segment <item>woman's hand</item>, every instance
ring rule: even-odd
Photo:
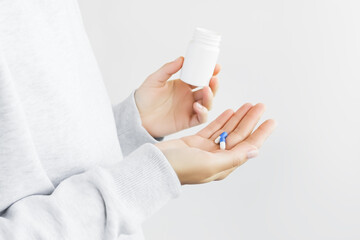
[[[184,59],[182,56],[175,60],[164,65],[158,70],[149,76],[139,88],[135,91],[135,99],[141,118],[143,127],[154,137],[162,137],[175,132],[206,122],[208,112],[211,108],[213,97],[218,89],[218,79],[216,75],[220,72],[220,66],[216,65],[213,75],[208,86],[194,92],[191,90],[196,87],[183,82],[179,79],[167,81],[170,77],[181,69]]]
[[[264,104],[258,104],[254,106],[250,104],[245,104],[234,113],[232,110],[226,110],[215,120],[196,134],[179,139],[166,141],[155,144],[165,155],[179,177],[181,184],[196,184],[209,182],[215,180],[222,180],[234,170],[245,162],[250,158],[257,156],[258,150],[266,139],[274,129],[276,124],[274,120],[268,120],[263,123],[253,132],[254,129],[265,109]],[[213,142],[225,130],[228,134],[226,141],[226,150],[220,150],[218,145]]]

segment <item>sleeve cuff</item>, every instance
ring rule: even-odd
[[[113,177],[116,191],[120,201],[130,214],[135,222],[133,222],[135,227],[154,213],[164,205],[172,198],[179,197],[181,190],[181,184],[176,173],[164,155],[154,144],[146,143],[131,153],[122,161],[114,167],[110,169],[110,173]]]
[[[140,146],[146,143],[156,143],[163,140],[163,138],[156,138],[152,137],[142,125],[140,115],[138,109],[136,105],[134,94],[136,93],[134,89],[131,94],[122,102],[115,105],[113,107],[114,116],[117,130],[117,134],[124,157],[126,156]]]

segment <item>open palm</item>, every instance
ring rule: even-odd
[[[234,113],[232,110],[227,110],[221,114],[218,118],[194,135],[184,137],[180,139],[166,141],[156,144],[162,150],[177,173],[180,179],[183,184],[196,183],[203,183],[215,180],[220,180],[226,177],[235,169],[242,164],[249,158],[256,156],[258,150],[266,139],[271,133],[275,126],[274,120],[268,120],[263,123],[254,131],[253,131],[265,109],[264,104],[258,104],[254,106],[250,104],[245,104]],[[225,131],[229,133],[226,140],[227,150],[220,150],[218,145],[214,142],[216,137]]]

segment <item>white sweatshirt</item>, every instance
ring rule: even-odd
[[[134,92],[122,103],[112,106],[105,88],[85,32],[76,0],[0,0],[0,239],[142,239],[141,222],[164,205],[170,198],[178,196],[180,192],[180,182],[170,164],[160,150],[153,144],[157,142],[141,125],[141,121],[134,98]]]

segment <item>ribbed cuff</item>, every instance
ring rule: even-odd
[[[121,203],[129,211],[136,222],[140,223],[145,219],[154,213],[164,205],[172,198],[178,197],[180,195],[181,185],[176,173],[164,155],[154,144],[146,143],[131,153],[121,162],[110,170],[111,173],[115,182],[116,189]]]
[[[114,106],[113,105],[113,110],[117,129],[117,133],[121,148],[124,156],[126,156],[140,146],[146,143],[152,143],[154,144],[164,139],[162,138],[156,138],[152,137],[142,125],[140,114],[135,101],[135,90],[133,90],[131,94],[122,102]]]

